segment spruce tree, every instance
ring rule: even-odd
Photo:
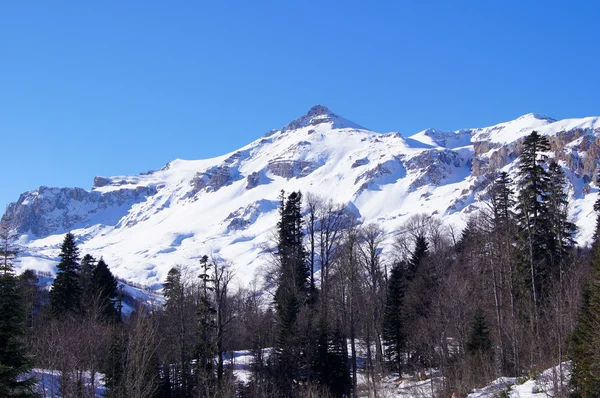
[[[490,331],[488,323],[484,315],[479,311],[474,317],[470,330],[466,346],[467,353],[472,356],[491,357],[492,353],[492,342],[490,336]]]
[[[92,283],[92,275],[98,261],[90,254],[86,254],[81,260],[80,267],[80,283],[82,291],[82,295],[83,305],[92,301],[93,300],[91,287]]]
[[[27,375],[33,365],[31,357],[27,354],[25,341],[26,331],[26,311],[24,298],[20,289],[18,279],[14,273],[14,262],[19,252],[14,244],[16,237],[7,221],[0,223],[0,353],[0,397],[32,397],[37,396],[33,391],[35,380]]]
[[[414,279],[416,275],[422,260],[427,256],[428,252],[428,243],[424,235],[420,234],[415,238],[415,247],[411,256],[408,262],[408,265],[406,279],[410,281]]]
[[[404,307],[404,298],[406,286],[406,265],[402,263],[396,263],[393,267],[389,277],[383,317],[383,340],[386,347],[386,353],[389,360],[394,366],[395,370],[401,375],[402,369],[402,356],[405,346],[406,333],[403,316]]]
[[[199,276],[201,289],[199,303],[196,314],[197,318],[199,340],[196,347],[196,356],[197,364],[196,375],[197,387],[199,394],[206,394],[214,388],[215,375],[214,370],[214,363],[213,359],[216,355],[215,342],[215,335],[217,327],[215,318],[216,312],[211,295],[214,290],[214,276],[211,271],[213,265],[205,254],[200,260],[201,272]]]
[[[507,172],[501,172],[491,185],[488,193],[491,205],[491,209],[493,214],[494,229],[498,230],[502,229],[504,231],[510,227],[514,218],[514,214],[513,210],[515,203],[513,198],[512,181]]]
[[[522,249],[524,259],[521,280],[528,282],[535,314],[537,314],[541,299],[543,287],[548,277],[548,253],[549,248],[548,244],[551,233],[551,227],[548,214],[547,201],[549,182],[549,175],[545,168],[546,162],[546,157],[543,153],[549,151],[550,147],[548,139],[535,131],[525,138],[520,159],[519,175],[518,218],[521,235]]]
[[[80,313],[81,307],[82,290],[80,280],[79,250],[75,242],[75,238],[73,234],[69,232],[64,238],[59,256],[61,260],[57,266],[57,273],[50,295],[50,301],[51,309],[54,315],[59,316],[66,314],[75,314]]]
[[[109,320],[116,321],[118,318],[118,313],[115,307],[115,301],[117,297],[117,281],[105,262],[102,257],[93,269],[91,280],[91,287],[92,297],[98,305],[102,315],[105,320]]]
[[[302,197],[301,193],[291,192],[286,201],[282,191],[280,209],[280,220],[277,225],[278,231],[278,257],[279,261],[278,278],[278,284],[275,295],[275,306],[278,320],[277,329],[276,353],[275,357],[278,368],[278,385],[284,395],[291,395],[294,384],[298,381],[303,352],[299,348],[300,342],[297,333],[297,317],[302,307],[307,301],[309,290],[309,269],[303,244],[303,220],[301,214],[301,205]]]
[[[565,174],[561,166],[555,162],[551,162],[548,169],[549,177],[547,200],[548,214],[552,232],[549,236],[548,249],[549,247],[549,259],[551,263],[552,273],[562,272],[563,265],[567,257],[575,244],[576,225],[568,220],[568,209],[569,205],[566,184]]]
[[[581,309],[579,313],[577,325],[572,337],[572,352],[573,368],[571,382],[574,388],[575,397],[592,398],[600,397],[600,330],[598,326],[600,322],[600,197],[596,202],[594,208],[598,214],[592,250],[592,263],[593,271],[592,278],[583,289]]]

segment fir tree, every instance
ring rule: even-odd
[[[201,290],[199,303],[197,311],[199,341],[196,348],[197,370],[197,389],[203,388],[198,393],[207,394],[214,386],[214,364],[213,359],[216,354],[215,345],[215,334],[217,326],[215,317],[216,313],[213,303],[211,299],[211,294],[214,290],[214,275],[210,274],[213,266],[205,254],[200,260],[201,270],[199,277],[201,281]]]
[[[578,318],[577,325],[572,337],[572,349],[573,369],[571,381],[575,391],[575,397],[590,398],[600,397],[600,330],[598,326],[600,321],[600,197],[596,202],[594,208],[598,213],[592,253],[593,274],[591,279],[584,288],[582,295],[582,303]]]
[[[82,291],[82,295],[83,305],[92,301],[93,300],[92,287],[92,275],[98,261],[90,254],[86,254],[81,260],[80,269],[80,283]]]
[[[278,368],[278,385],[284,395],[291,395],[293,385],[298,381],[302,354],[299,348],[300,341],[297,335],[296,324],[297,317],[302,307],[307,301],[309,290],[309,270],[302,241],[303,238],[301,208],[302,195],[293,191],[285,201],[282,191],[280,210],[280,220],[277,225],[279,238],[278,247],[279,268],[278,273],[278,284],[275,295],[275,305],[277,313],[278,323],[276,355],[276,361]]]
[[[490,357],[492,353],[492,342],[490,336],[490,331],[488,323],[484,315],[479,311],[475,316],[472,322],[466,346],[467,353],[472,356]]]
[[[515,203],[513,198],[512,181],[507,172],[501,172],[491,185],[488,193],[491,204],[491,207],[493,215],[494,229],[506,231],[511,225],[514,218],[514,214],[513,210]]]
[[[69,313],[79,313],[81,308],[81,302],[82,292],[80,280],[79,250],[75,242],[75,236],[70,232],[65,235],[60,254],[61,260],[57,266],[57,273],[50,295],[50,301],[52,312],[57,316]]]
[[[561,167],[556,162],[552,162],[549,166],[549,179],[547,199],[548,214],[552,232],[549,238],[548,246],[549,250],[549,256],[553,273],[562,272],[563,265],[573,246],[574,248],[576,228],[575,224],[569,221],[568,216],[568,198],[566,185],[565,174]]]
[[[521,235],[521,240],[525,261],[521,280],[528,281],[535,313],[537,314],[544,282],[548,276],[548,245],[551,228],[548,215],[547,200],[549,181],[549,175],[545,168],[546,156],[542,153],[549,151],[550,147],[548,139],[534,131],[524,140],[522,153],[520,157],[518,206],[518,218]]]
[[[0,355],[0,396],[7,397],[32,397],[37,395],[33,392],[34,379],[25,375],[32,369],[32,359],[28,356],[25,343],[26,327],[26,310],[23,296],[19,288],[19,282],[14,273],[14,262],[18,255],[18,251],[14,244],[16,237],[6,220],[0,225]]]
[[[406,279],[410,281],[414,279],[416,275],[420,265],[423,259],[427,256],[428,252],[428,244],[426,238],[421,234],[415,238],[415,247],[411,256],[408,262],[408,265]]]
[[[396,263],[392,269],[389,277],[383,317],[383,340],[386,347],[386,353],[390,361],[395,365],[395,369],[401,374],[402,368],[402,354],[404,350],[405,340],[405,327],[403,318],[404,304],[404,298],[406,286],[406,265],[401,263]]]
[[[109,269],[105,261],[101,258],[93,269],[91,281],[91,288],[93,299],[97,302],[104,319],[116,321],[118,318],[118,313],[115,307],[115,302],[117,295],[117,281]]]

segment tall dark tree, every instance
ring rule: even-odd
[[[562,167],[555,162],[551,162],[548,169],[549,177],[547,200],[548,214],[552,232],[549,236],[549,240],[548,244],[550,261],[554,276],[559,272],[563,272],[563,266],[566,259],[575,244],[576,225],[568,219],[568,198],[565,175]]]
[[[428,252],[428,243],[424,235],[420,234],[415,238],[415,247],[408,262],[407,268],[407,272],[406,277],[409,281],[414,279],[417,273],[419,266],[421,262],[426,256]]]
[[[550,150],[548,138],[534,131],[524,139],[523,150],[520,156],[520,165],[518,173],[519,178],[518,217],[521,234],[522,247],[524,255],[522,280],[528,281],[530,288],[530,295],[534,308],[535,318],[538,318],[538,310],[541,300],[541,291],[548,276],[548,238],[551,233],[551,227],[548,216],[547,199],[549,184],[549,175],[545,168],[547,157],[544,153]]]
[[[478,355],[491,357],[492,353],[492,341],[490,335],[490,330],[489,325],[484,315],[479,311],[475,316],[471,325],[466,347],[468,354],[474,356]]]
[[[97,260],[90,254],[85,254],[81,260],[80,265],[80,283],[82,291],[82,298],[84,306],[92,301],[93,301],[92,282],[92,276],[97,263]]]
[[[209,261],[208,256],[204,255],[200,260],[201,272],[199,275],[200,281],[200,294],[197,311],[198,337],[199,337],[196,348],[196,389],[198,393],[203,395],[214,394],[215,369],[214,364],[214,358],[216,354],[216,349],[215,345],[216,337],[216,310],[212,298],[212,294],[215,289],[214,283],[215,277],[213,269],[215,265]]]
[[[81,304],[82,290],[80,280],[79,249],[76,244],[74,235],[69,232],[64,238],[59,256],[61,260],[57,266],[57,272],[50,295],[50,301],[52,312],[57,316],[63,315],[68,313],[75,314],[80,312],[81,308]]]
[[[307,301],[309,289],[309,273],[303,241],[303,222],[301,214],[302,195],[298,192],[291,192],[286,201],[282,191],[280,209],[280,220],[277,225],[278,231],[278,284],[275,295],[275,304],[278,321],[277,326],[276,362],[278,367],[278,385],[284,394],[290,395],[294,385],[298,380],[300,376],[299,372],[302,361],[297,332],[297,318],[301,309]]]
[[[406,331],[403,317],[404,311],[404,300],[406,285],[406,264],[400,263],[396,263],[393,267],[389,277],[383,319],[383,338],[386,348],[386,355],[392,364],[393,362],[395,370],[401,374],[403,361],[403,354],[405,347]]]
[[[14,243],[16,237],[7,221],[0,223],[0,352],[0,396],[7,397],[31,397],[36,396],[33,391],[34,378],[24,376],[32,368],[33,362],[26,350],[25,338],[26,334],[26,311],[24,299],[20,290],[18,280],[14,273],[14,262],[17,257],[18,251]]]
[[[105,261],[101,258],[93,269],[92,273],[91,284],[92,298],[97,304],[102,314],[105,319],[114,321],[118,320],[118,312],[114,305],[118,294],[117,287],[117,282]]]
[[[596,202],[594,208],[597,213],[596,229],[592,251],[592,259],[593,273],[591,279],[584,288],[582,295],[582,303],[578,318],[577,325],[572,337],[572,349],[573,369],[571,383],[574,387],[576,397],[589,398],[600,397],[600,276],[600,197]]]

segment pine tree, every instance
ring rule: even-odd
[[[552,233],[549,237],[548,248],[549,246],[549,256],[552,268],[552,273],[562,272],[562,267],[571,250],[575,244],[576,225],[568,220],[568,198],[566,185],[565,174],[561,167],[555,162],[551,162],[548,172],[549,176],[547,203],[549,217]]]
[[[0,354],[0,396],[7,397],[33,397],[37,395],[33,392],[34,379],[25,375],[32,369],[32,359],[28,356],[25,343],[26,327],[26,310],[23,296],[19,288],[18,280],[14,273],[14,262],[18,255],[18,251],[13,242],[17,237],[13,232],[8,223],[5,219],[0,225]]]
[[[467,353],[472,356],[491,357],[492,351],[492,342],[490,336],[490,331],[488,323],[484,315],[479,311],[475,316],[472,322],[466,346]]]
[[[206,395],[214,388],[214,363],[213,359],[216,354],[215,346],[216,318],[215,320],[216,311],[212,300],[211,295],[214,290],[214,275],[210,273],[213,266],[205,254],[200,260],[201,270],[199,277],[201,281],[200,290],[201,288],[199,303],[197,311],[198,334],[199,338],[196,349],[197,371],[197,388],[199,393]]]
[[[386,347],[386,353],[389,360],[393,363],[396,370],[401,374],[402,370],[402,354],[405,348],[405,328],[403,316],[403,312],[404,298],[406,286],[406,265],[402,263],[396,263],[392,268],[388,282],[387,292],[383,317],[383,340]]]
[[[293,191],[285,201],[282,191],[280,210],[280,220],[277,225],[279,238],[278,247],[279,268],[278,273],[278,284],[275,295],[275,304],[278,321],[277,325],[276,362],[278,369],[278,385],[284,395],[291,395],[294,384],[298,382],[302,354],[299,348],[300,343],[296,328],[297,317],[302,307],[307,301],[309,290],[309,270],[303,245],[303,238],[301,208],[302,195]]]
[[[428,252],[428,243],[425,237],[421,234],[415,238],[415,247],[411,256],[408,262],[408,265],[406,279],[410,281],[414,279],[417,273],[420,264],[423,259],[427,256]]]
[[[537,314],[541,299],[543,287],[548,276],[548,245],[551,227],[546,204],[549,184],[549,175],[545,168],[546,157],[543,153],[549,151],[550,147],[548,139],[534,131],[524,140],[520,163],[519,174],[518,216],[524,259],[522,280],[528,281],[535,314]]]
[[[571,382],[575,391],[575,396],[585,398],[595,398],[600,397],[600,330],[598,326],[600,322],[600,197],[596,202],[594,208],[598,213],[592,251],[592,259],[593,273],[591,279],[584,288],[582,295],[582,303],[578,318],[577,325],[572,337],[572,350],[573,368]]]
[[[91,281],[91,291],[94,299],[98,304],[104,319],[115,321],[118,319],[118,313],[115,307],[115,302],[117,295],[117,282],[114,276],[109,269],[105,261],[101,258],[93,269]]]
[[[92,275],[98,261],[90,254],[86,254],[81,260],[80,269],[80,283],[82,291],[82,301],[84,306],[93,300],[93,296],[91,287],[92,283]]]
[[[52,311],[54,315],[59,316],[70,313],[75,314],[79,313],[81,309],[81,302],[82,292],[80,280],[79,250],[75,242],[75,238],[73,234],[69,232],[64,238],[60,254],[61,260],[57,266],[57,273],[50,295],[50,302]]]
[[[494,228],[496,230],[502,230],[504,231],[510,227],[514,218],[514,214],[513,210],[515,203],[513,198],[512,181],[507,172],[501,172],[491,185],[488,194],[490,199],[493,216]]]

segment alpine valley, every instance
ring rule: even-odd
[[[595,175],[600,164],[600,117],[558,120],[532,113],[491,127],[444,131],[429,129],[412,135],[374,132],[335,114],[325,107],[318,104],[301,117],[232,153],[206,160],[173,160],[159,170],[132,176],[95,177],[92,189],[41,187],[21,194],[17,201],[9,205],[4,216],[11,219],[19,234],[23,252],[18,266],[54,273],[65,232],[71,231],[76,237],[82,253],[101,254],[117,276],[133,282],[160,287],[171,267],[178,264],[198,266],[201,255],[211,254],[230,261],[240,283],[250,283],[268,260],[265,248],[272,247],[281,190],[312,193],[345,205],[363,224],[375,223],[386,230],[390,247],[394,233],[411,215],[421,213],[437,216],[460,231],[474,212],[483,207],[486,189],[492,176],[500,170],[515,175],[524,137],[535,130],[549,138],[551,145],[550,157],[559,161],[568,178],[570,215],[578,226],[577,244],[586,245],[591,241],[595,225],[593,206],[598,194]]]

